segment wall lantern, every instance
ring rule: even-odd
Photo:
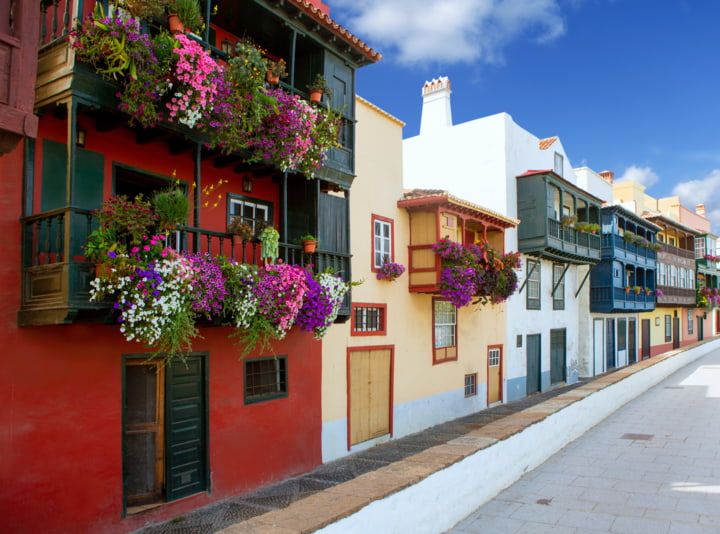
[[[243,179],[242,184],[242,191],[246,193],[252,193],[253,189],[253,183],[250,177],[247,176]]]
[[[78,127],[76,131],[76,146],[81,147],[85,147],[86,137],[86,131],[80,127]]]
[[[660,317],[656,317],[655,320],[655,326],[660,326]]]

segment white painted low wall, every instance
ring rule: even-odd
[[[619,408],[694,360],[720,347],[720,339],[678,353],[667,359],[627,377],[570,405],[519,433],[482,450],[402,491],[372,503],[350,516],[317,531],[323,534],[366,534],[371,531],[386,534],[438,534],[450,528],[520,478],[524,473],[537,467],[563,447],[579,437]]]

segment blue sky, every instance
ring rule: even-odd
[[[422,83],[437,76],[449,76],[453,87],[452,104],[454,124],[504,111],[512,115],[516,123],[541,138],[559,135],[573,165],[614,171],[617,179],[628,176],[646,185],[648,194],[659,197],[679,194],[686,208],[705,203],[716,234],[720,230],[720,4],[717,0],[328,0],[332,17],[385,56],[379,63],[358,70],[356,92],[406,123],[405,137],[418,134]]]

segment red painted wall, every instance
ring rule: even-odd
[[[127,532],[147,524],[172,518],[199,506],[307,471],[321,463],[321,342],[296,329],[274,346],[278,354],[288,354],[289,397],[245,406],[243,398],[243,366],[236,348],[228,338],[231,328],[203,328],[193,350],[209,352],[209,449],[210,490],[128,518],[122,518],[122,455],[121,438],[122,354],[143,352],[141,344],[125,342],[117,327],[98,324],[18,328],[16,315],[20,305],[20,222],[22,199],[22,147],[0,158],[0,288],[4,302],[0,310],[0,518],[1,532],[79,532],[106,533]],[[121,128],[112,134],[99,134],[89,123],[86,149],[112,154],[115,160],[169,176],[175,168],[181,178],[192,177],[192,161],[189,153],[171,157],[164,144],[136,145],[133,133]],[[221,177],[231,181],[223,186],[223,193],[240,190],[240,180],[231,171],[214,169],[209,162],[203,166],[205,183],[215,183]],[[224,230],[226,206],[224,197],[219,207],[203,211],[204,225]],[[65,123],[47,116],[41,122],[41,135],[63,141]],[[271,200],[277,196],[277,186],[266,177],[255,184],[258,195]],[[39,206],[40,151],[36,155],[36,186],[35,204]],[[111,191],[111,158],[106,159],[105,196]]]

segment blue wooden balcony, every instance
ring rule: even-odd
[[[657,261],[657,253],[652,249],[632,243],[626,242],[621,235],[613,234],[604,234],[602,237],[602,247],[601,256],[603,260],[617,260],[626,263],[632,263],[641,266],[647,266],[654,269]]]
[[[632,291],[626,293],[625,288],[617,287],[602,286],[600,287],[591,287],[590,294],[590,311],[594,313],[637,312],[651,311],[655,309],[655,296],[653,291],[649,296],[643,291],[637,294]]]

